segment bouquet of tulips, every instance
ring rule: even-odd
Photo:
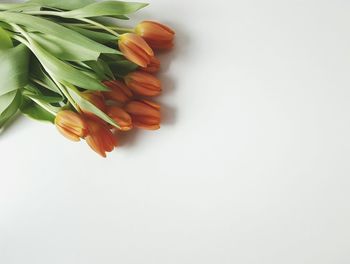
[[[52,122],[64,136],[73,141],[85,140],[92,149],[105,158],[107,152],[111,152],[117,145],[116,131],[128,131],[134,128],[157,130],[160,126],[160,106],[147,99],[161,93],[161,83],[154,75],[160,69],[160,61],[155,57],[154,50],[168,50],[173,47],[174,31],[162,24],[151,21],[140,22],[135,28],[124,28],[112,23],[111,19],[124,20],[128,19],[128,15],[139,10],[148,4],[140,3],[116,1],[72,0],[31,0],[24,3],[0,3],[0,77],[2,83],[0,87],[0,129],[19,111],[33,119]]]

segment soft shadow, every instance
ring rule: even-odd
[[[165,125],[172,125],[176,123],[177,111],[177,110],[175,107],[163,105],[161,107],[161,114],[162,124]]]
[[[174,93],[176,88],[176,84],[175,79],[171,79],[173,78],[167,75],[161,74],[157,77],[161,80],[162,84],[162,93],[160,97],[161,98],[163,96],[170,95]]]
[[[124,148],[129,147],[131,147],[137,144],[137,141],[140,136],[142,131],[141,131],[137,129],[133,129],[133,130],[127,132],[123,132],[119,131],[115,132],[115,135],[117,139],[118,143],[119,146]]]

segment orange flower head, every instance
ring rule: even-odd
[[[106,157],[106,152],[110,152],[114,150],[114,149],[117,145],[117,142],[115,137],[113,134],[104,123],[94,120],[89,120],[87,121],[88,127],[88,134],[85,138],[86,141],[89,146],[97,153],[103,157]]]
[[[83,93],[82,94],[83,98],[89,101],[90,102],[99,109],[104,112],[106,111],[106,106],[104,100],[104,98],[101,93],[97,92],[85,92]],[[96,115],[86,110],[82,109],[83,113],[89,118],[96,119],[97,117]]]
[[[133,101],[127,104],[125,108],[126,111],[131,115],[133,122],[134,127],[141,128],[149,130],[156,130],[160,128],[160,121],[161,117],[160,112],[160,107],[159,105],[149,101],[145,100],[136,100],[138,101]]]
[[[174,46],[173,42],[174,40],[175,32],[170,28],[160,23],[152,21],[143,21],[136,26],[135,30],[136,34],[137,34],[146,40],[146,41],[151,47],[155,49],[166,50],[170,49]]]
[[[108,116],[112,118],[119,126],[121,131],[128,131],[132,129],[132,121],[131,117],[126,111],[119,107],[115,106],[109,106],[107,110],[107,112]]]
[[[127,102],[133,95],[133,94],[123,81],[117,80],[113,80],[111,81],[104,81],[103,84],[110,88],[110,91],[106,92],[103,92],[104,97],[107,99],[123,103]]]
[[[151,58],[154,56],[154,52],[144,39],[137,35],[133,33],[127,33],[121,35],[118,43],[119,47],[119,48],[125,57],[129,60],[142,67],[146,67],[151,62]]]
[[[60,133],[67,138],[73,141],[80,141],[80,138],[84,138],[87,134],[88,130],[86,121],[78,114],[72,111],[68,110],[63,110],[65,111],[60,111],[57,115],[55,119],[55,124]]]
[[[161,82],[157,78],[150,74],[142,71],[137,71],[135,72],[130,73],[125,77],[125,81],[127,85],[131,90],[140,95],[147,96],[156,96],[160,94],[161,92]]]
[[[142,68],[143,71],[150,73],[157,73],[160,69],[161,64],[159,59],[155,57],[152,57],[150,64],[145,68]]]

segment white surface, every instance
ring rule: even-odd
[[[123,139],[123,146],[106,160],[99,158],[84,144],[75,144],[65,140],[49,125],[21,118],[0,137],[0,264],[104,263],[141,264],[296,264],[350,264],[350,192],[350,139],[350,65],[349,46],[350,2],[345,0],[319,1],[254,0],[238,1],[150,0],[151,7],[135,17],[158,19],[174,27],[178,33],[176,50],[161,57],[166,65],[161,76],[165,84],[165,94],[157,99],[165,107],[165,123],[159,132],[139,132]]]

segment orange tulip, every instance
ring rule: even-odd
[[[127,131],[132,129],[132,120],[130,115],[125,111],[121,108],[116,106],[109,106],[107,110],[107,112],[108,116],[112,118],[119,126],[121,131]]]
[[[72,111],[66,110],[62,111],[60,111],[57,115],[55,119],[55,124],[60,133],[67,138],[73,141],[80,141],[80,138],[84,138],[87,134],[88,129],[87,128],[87,124],[83,118],[78,114]]]
[[[174,46],[173,42],[175,33],[172,29],[160,23],[152,21],[145,21],[140,23],[136,26],[135,31],[139,36],[143,37],[150,46],[155,49],[163,49],[167,50],[170,49]]]
[[[113,134],[107,127],[104,123],[94,120],[89,120],[87,121],[88,127],[88,134],[85,139],[87,143],[91,148],[92,149],[103,157],[106,157],[106,152],[110,152],[113,151],[117,144],[116,138]]]
[[[139,71],[134,72],[130,73],[125,77],[125,81],[127,85],[131,90],[140,95],[147,96],[155,96],[160,94],[161,92],[161,82],[157,78],[150,74],[145,72]]]
[[[103,92],[104,97],[107,99],[120,102],[123,103],[127,102],[133,95],[131,91],[125,84],[125,83],[119,80],[113,80],[111,81],[105,81],[102,83],[111,89],[111,90],[107,92]]]
[[[84,92],[80,95],[82,95],[82,97],[90,102],[99,109],[105,113],[106,107],[102,94],[97,92]],[[98,118],[97,117],[95,114],[88,111],[84,109],[82,109],[82,112],[88,117],[94,119]]]
[[[118,43],[119,47],[119,48],[125,57],[129,60],[142,67],[146,67],[151,61],[151,59],[154,55],[154,52],[144,39],[137,35],[133,33],[128,33],[121,35]]]
[[[154,56],[151,60],[150,64],[145,68],[142,68],[143,71],[150,73],[157,73],[160,69],[161,64],[159,59],[155,57]]]
[[[160,112],[160,106],[152,102],[145,100],[139,100],[137,101],[133,101],[127,104],[125,108],[125,109],[131,116],[133,121],[133,125],[138,128],[141,128],[149,130],[156,130],[160,128],[160,121],[161,117]]]

